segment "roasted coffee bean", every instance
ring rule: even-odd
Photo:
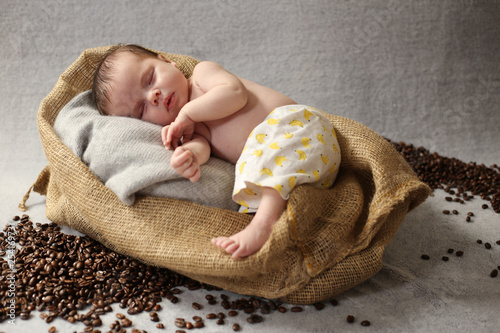
[[[479,238],[476,242],[479,244],[482,244],[482,240],[480,239]]]
[[[330,302],[332,306],[338,306],[338,301],[335,299],[331,299]]]
[[[324,309],[325,307],[324,303],[320,302],[316,303],[315,302],[314,306],[316,310],[320,311]]]
[[[186,325],[185,319],[181,318],[177,318],[174,323],[176,327],[180,328],[184,328]]]
[[[430,256],[426,254],[422,254],[421,257],[421,259],[425,260],[429,260],[430,258]]]
[[[199,303],[195,302],[194,303],[193,301],[192,306],[195,310],[199,310],[203,308],[202,307]]]
[[[187,333],[183,330],[176,330],[175,333]]]
[[[451,212],[455,215],[458,215],[460,213],[456,210],[454,210]]]
[[[443,210],[443,214],[447,214],[446,215],[450,214],[450,211],[448,210]]]
[[[159,329],[163,329],[164,327],[165,326],[161,323],[158,323],[155,327]]]
[[[225,317],[226,317],[224,313],[220,312],[217,314],[217,317],[220,319],[225,319]]]
[[[122,327],[128,327],[132,326],[132,321],[127,318],[125,318],[121,320],[121,323]]]
[[[206,315],[206,318],[209,319],[216,319],[217,317],[215,313],[210,313]]]
[[[367,320],[363,320],[361,323],[361,325],[366,327],[371,325],[370,321]]]
[[[240,325],[236,323],[234,325],[233,323],[232,330],[236,332],[236,331],[240,331]]]
[[[53,333],[56,332],[56,327],[53,326],[49,328],[48,331],[49,333]]]
[[[203,328],[205,326],[203,322],[201,321],[197,322],[196,321],[193,325],[193,327],[199,329],[199,328]]]
[[[443,255],[442,260],[446,262],[447,261],[449,260],[449,257],[445,256],[444,257]]]
[[[302,312],[303,310],[303,308],[299,306],[295,306],[291,308],[290,311],[295,313]]]
[[[488,207],[488,205],[487,204],[483,204],[481,207],[484,209],[487,209]]]
[[[193,328],[193,324],[190,322],[185,322],[185,328],[189,330]]]
[[[453,198],[448,196],[444,198],[446,199],[444,200],[448,201],[452,201],[453,199]]]
[[[228,316],[233,317],[239,314],[237,313],[239,312],[232,310],[228,312]]]
[[[467,215],[473,217],[474,215],[474,213],[472,212],[468,212]]]
[[[484,245],[486,249],[491,249],[491,247],[492,247],[490,243],[486,242]]]
[[[500,240],[497,240],[496,243],[498,245],[500,245]]]
[[[118,319],[123,319],[127,317],[121,313],[117,313],[116,316]]]
[[[498,276],[498,271],[499,270],[495,269],[490,273],[490,277],[494,278]]]
[[[193,316],[192,319],[196,322],[201,322],[202,320],[203,319],[199,316]]]
[[[471,221],[471,217],[469,216],[467,216],[465,220],[467,221],[465,222],[470,222]]]
[[[450,248],[446,251],[450,254],[452,254],[454,251],[454,249]]]
[[[252,324],[257,323],[261,323],[263,321],[263,317],[257,314],[252,314],[251,316],[247,318],[247,322],[251,323]]]
[[[456,254],[457,257],[462,257],[464,253],[463,251],[457,251]]]
[[[356,318],[352,315],[348,315],[346,318],[347,322],[350,323],[354,323],[355,319]]]
[[[224,323],[225,323],[223,319],[219,318],[216,322],[217,325],[224,325]]]
[[[285,313],[287,312],[287,308],[283,306],[279,306],[278,309],[279,312],[281,313]]]

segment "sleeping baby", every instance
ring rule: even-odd
[[[308,183],[321,188],[328,188],[332,186],[337,175],[340,162],[340,150],[333,127],[326,117],[318,110],[304,105],[298,105],[290,98],[276,91],[232,74],[214,62],[204,61],[196,65],[190,78],[186,78],[174,63],[163,56],[137,45],[122,45],[115,48],[103,59],[96,72],[92,92],[100,112],[109,115],[131,117],[164,126],[162,130],[162,139],[166,148],[174,150],[170,163],[173,169],[182,176],[195,183],[200,177],[200,165],[206,163],[211,155],[235,164],[235,183],[232,198],[247,211],[256,211],[255,216],[245,229],[229,237],[219,237],[212,239],[212,243],[236,258],[248,256],[258,251],[269,238],[273,226],[285,208],[290,192],[298,185]]]

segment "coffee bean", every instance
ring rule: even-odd
[[[199,329],[199,328],[203,328],[205,326],[203,322],[201,321],[197,322],[196,321],[193,325],[193,327]]]
[[[261,323],[263,321],[263,317],[259,315],[255,314],[254,314],[247,318],[247,322],[252,323],[250,324]]]
[[[421,259],[425,260],[429,260],[430,258],[430,256],[426,254],[422,254],[421,257]]]
[[[500,245],[500,240],[497,240],[496,243],[498,245]]]
[[[53,326],[49,328],[48,331],[49,333],[53,333],[56,332],[56,327]]]
[[[206,315],[206,318],[209,319],[216,319],[217,317],[215,313],[210,313]]]
[[[488,205],[487,204],[483,204],[481,207],[484,209],[487,209],[488,207]]]
[[[279,305],[278,310],[280,313],[285,313],[287,312],[287,308],[283,307],[284,306],[280,306]]]
[[[370,321],[367,320],[363,320],[361,323],[361,325],[366,327],[371,325]]]
[[[217,325],[224,325],[224,323],[225,323],[223,319],[219,318],[216,322]]]
[[[479,244],[482,244],[482,240],[480,239],[479,238],[476,242]]]
[[[190,322],[185,322],[185,328],[189,330],[193,328],[193,324]]]
[[[447,214],[446,215],[450,214],[450,211],[448,210],[443,210],[443,214]]]
[[[232,310],[228,312],[228,316],[233,317],[237,315],[239,313],[236,311]]]
[[[203,319],[199,316],[193,316],[192,319],[196,322],[201,322],[202,320]]]
[[[471,217],[469,216],[467,216],[465,220],[467,221],[465,222],[470,222],[471,221]]]
[[[180,328],[184,328],[186,325],[185,319],[181,318],[177,318],[174,323],[176,327]]]
[[[450,254],[452,254],[454,251],[454,249],[450,248],[446,251]]]
[[[161,323],[158,323],[155,327],[159,329],[163,329],[164,327],[165,326]]]
[[[355,319],[356,318],[352,315],[348,315],[346,318],[347,322],[350,323],[354,323]]]
[[[330,302],[332,306],[338,306],[338,301],[335,299],[331,299]]]
[[[324,303],[320,302],[314,304],[315,309],[319,311],[324,309],[325,307]]]
[[[449,260],[449,257],[445,256],[444,257],[443,255],[442,260],[446,262],[447,261]]]
[[[240,331],[240,325],[236,323],[234,325],[233,323],[232,330],[236,332],[236,331]]]
[[[484,245],[486,249],[491,249],[491,247],[492,247],[490,243],[486,242]]]
[[[462,251],[457,251],[456,254],[457,257],[459,257],[463,256],[464,252]]]
[[[453,198],[448,196],[444,198],[446,199],[444,200],[448,201],[452,201],[453,199]]]
[[[121,325],[124,327],[128,327],[132,326],[132,321],[127,318],[125,318],[121,320]]]
[[[498,271],[499,270],[495,269],[491,271],[490,276],[490,277],[494,278],[498,276]]]

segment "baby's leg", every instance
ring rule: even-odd
[[[211,240],[214,245],[223,249],[228,253],[232,254],[232,258],[246,257],[260,250],[268,239],[271,233],[273,225],[278,219],[286,206],[286,202],[274,188],[268,187],[264,187],[260,205],[254,217],[249,225],[243,230],[230,237],[218,237]]]

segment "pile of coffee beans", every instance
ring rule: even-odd
[[[455,158],[449,158],[441,156],[436,153],[430,153],[427,149],[402,142],[397,143],[391,142],[394,147],[405,159],[415,171],[420,179],[426,183],[433,189],[442,189],[451,195],[455,195],[455,199],[451,198],[447,199],[463,203],[473,198],[477,195],[483,199],[490,202],[491,207],[496,213],[500,213],[500,167],[495,164],[490,167],[472,162],[466,163]],[[482,209],[489,209],[489,204],[483,204]]]
[[[390,142],[395,148],[406,160],[410,164],[421,180],[425,182],[433,189],[442,189],[450,195],[445,197],[446,202],[455,202],[463,204],[477,196],[486,201],[489,201],[494,212],[500,213],[500,167],[495,164],[488,168],[484,164],[466,163],[454,158],[443,157],[435,153],[431,153],[426,149],[422,147],[415,147],[411,144]],[[448,254],[454,254],[458,257],[462,257],[465,253],[461,250],[448,249]],[[493,278],[497,277],[500,270],[500,265],[490,272],[489,276]],[[472,222],[475,214],[469,211],[466,215],[465,222]],[[443,210],[443,214],[447,215],[451,214],[456,215],[460,214],[458,210]],[[484,242],[484,248],[489,250],[493,246],[488,242]],[[422,254],[421,257],[424,260],[431,260],[429,254]],[[445,255],[440,258],[445,262],[450,260],[449,255]],[[480,207],[483,209],[489,209],[489,205],[485,203]],[[477,244],[483,244],[482,240],[478,239]],[[496,244],[500,245],[500,240],[496,240]]]
[[[156,329],[162,329],[167,326],[179,328],[178,332],[206,327],[202,316],[195,316],[191,319],[177,318],[172,323],[160,322],[158,311],[162,310],[160,302],[165,298],[174,304],[178,303],[181,292],[180,287],[184,287],[188,290],[196,290],[200,289],[221,291],[221,289],[198,282],[169,270],[147,265],[129,257],[115,253],[89,237],[66,234],[60,231],[60,227],[53,223],[45,224],[33,223],[27,214],[20,217],[16,215],[0,234],[0,257],[1,272],[0,283],[0,322],[16,317],[25,320],[33,317],[32,312],[37,311],[41,319],[50,324],[58,316],[72,323],[84,323],[86,332],[99,332],[103,324],[100,316],[112,311],[111,304],[117,304],[128,314],[116,313],[116,319],[106,332],[124,332],[133,325],[133,321],[127,315],[131,316],[144,312],[149,312],[150,321],[157,322]],[[264,322],[264,316],[272,313],[303,312],[303,307],[293,306],[288,309],[282,302],[251,297],[231,300],[227,295],[221,293],[219,301],[215,295],[207,294],[205,297],[207,305],[219,304],[222,311],[205,315],[207,320],[214,320],[217,325],[223,325],[228,317],[241,318],[240,314],[244,314],[249,325]],[[205,301],[192,302],[192,308],[197,311],[203,310]],[[319,311],[325,308],[325,303],[315,303],[314,308]],[[233,331],[239,331],[242,325],[236,322],[232,326]],[[333,298],[329,303],[335,307],[339,303]],[[146,331],[133,328],[132,333],[143,333]],[[49,330],[56,332],[58,328],[51,326]],[[369,321],[364,320],[361,325],[366,326]]]

